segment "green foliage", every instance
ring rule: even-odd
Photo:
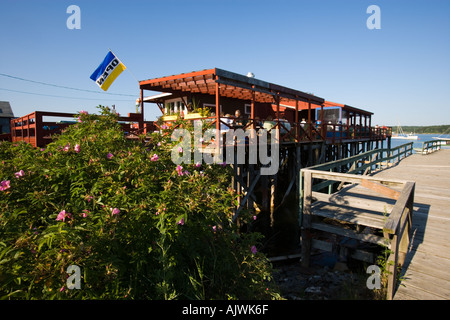
[[[432,126],[402,126],[403,132],[408,133],[413,132],[417,134],[450,134],[450,125],[436,125]],[[397,128],[393,127],[393,131],[395,132]]]
[[[117,116],[102,106],[99,115],[80,114],[78,123],[67,128],[63,134],[44,149],[36,149],[24,143],[13,144],[6,142],[0,143],[0,181],[4,181],[0,194],[0,297],[4,299],[257,299],[269,299],[277,296],[270,279],[271,271],[269,262],[263,254],[255,251],[260,235],[256,233],[240,233],[231,221],[236,196],[230,187],[230,169],[219,165],[185,165],[181,172],[169,157],[176,142],[170,141],[171,129],[164,129],[162,134],[151,134],[147,143],[126,140],[117,122]],[[66,271],[71,264],[81,268],[81,289],[68,289],[66,285],[68,275]]]

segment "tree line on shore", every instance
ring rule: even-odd
[[[403,131],[406,132],[413,132],[417,134],[450,134],[450,125],[435,125],[431,126],[402,126]],[[395,130],[397,129],[393,128],[395,132]]]

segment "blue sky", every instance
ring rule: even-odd
[[[135,100],[139,94],[138,80],[217,67],[241,74],[254,73],[256,78],[314,94],[327,100],[347,104],[374,112],[373,124],[396,125],[398,120],[403,125],[427,125],[450,124],[450,0],[444,0],[369,0],[266,1],[262,0],[184,0],[147,1],[139,0],[117,1],[48,0],[44,1],[0,0],[0,73],[37,81],[100,92],[96,93],[57,88],[0,76],[0,101],[10,101],[16,116],[21,116],[36,110],[74,112],[85,110],[95,113],[97,104],[112,105],[122,114],[135,111]],[[106,95],[89,77],[104,58],[110,47],[128,68],[115,81],[107,92],[134,96]],[[373,4],[379,6],[381,11],[381,30],[370,30],[366,27],[367,7]],[[81,11],[81,30],[69,30],[65,23],[70,15],[65,10],[72,4],[79,6]],[[153,120],[160,115],[159,109],[155,106],[145,110],[145,120]]]

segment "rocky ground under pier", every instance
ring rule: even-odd
[[[307,268],[301,266],[300,259],[293,259],[281,261],[273,263],[274,273],[273,272],[274,279],[279,287],[282,298],[289,300],[365,300],[382,299],[382,293],[378,290],[372,290],[368,289],[366,284],[369,274],[365,273],[364,265],[337,261],[333,260],[334,257],[323,254],[312,258],[311,267]]]

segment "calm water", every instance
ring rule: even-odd
[[[413,148],[421,149],[422,147],[423,142],[427,141],[434,140],[433,137],[450,138],[449,134],[444,135],[436,134],[418,134],[418,140],[409,140],[395,139],[391,139],[391,147],[393,148],[409,142],[414,142]],[[441,146],[444,148],[450,148],[450,146]]]

